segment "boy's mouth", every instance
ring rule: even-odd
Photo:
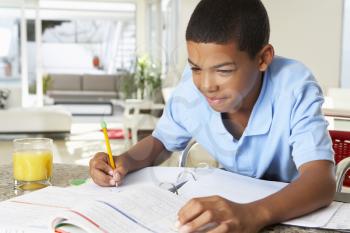
[[[226,98],[210,97],[206,97],[207,100],[210,105],[216,105],[220,104],[225,101]]]

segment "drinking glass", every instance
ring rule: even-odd
[[[48,138],[24,138],[22,139],[15,139],[13,142],[14,149],[13,156],[13,170],[14,184],[15,190],[29,191],[39,189],[51,185],[52,172],[53,168],[53,151],[52,153],[53,140]]]

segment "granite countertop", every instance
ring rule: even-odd
[[[69,186],[69,179],[84,179],[89,177],[88,168],[89,167],[71,164],[54,164],[53,176],[52,183],[55,186],[60,186],[62,187]],[[16,196],[13,188],[12,167],[11,163],[6,165],[0,165],[0,201],[2,201]],[[339,232],[332,230],[326,230],[306,228],[287,226],[278,224],[274,226],[268,227],[260,232],[267,233],[293,233],[297,232],[308,233],[324,233]]]
[[[54,164],[53,168],[53,172],[52,183],[54,186],[58,186],[62,187],[69,186],[69,179],[85,179],[89,177],[88,167],[79,165],[69,164]],[[4,165],[0,165],[0,201],[1,201],[17,196],[14,189],[14,185],[12,173],[12,164],[8,164]]]

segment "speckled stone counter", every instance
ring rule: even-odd
[[[54,164],[53,168],[53,172],[52,183],[54,186],[59,186],[64,187],[69,185],[69,179],[77,179],[79,178],[84,179],[89,177],[88,170],[88,166],[83,166],[71,164]],[[16,196],[14,189],[13,190],[14,185],[12,173],[12,164],[5,165],[0,165],[0,201],[2,201]]]
[[[314,229],[308,228],[294,227],[286,226],[282,225],[278,225],[276,226],[270,227],[260,232],[265,233],[295,233],[299,232],[306,233],[326,233],[339,232],[337,231],[330,230]]]
[[[69,164],[54,164],[54,167],[52,185],[64,187],[69,185],[69,179],[84,179],[89,177],[88,171],[88,167],[84,166],[75,165]],[[2,201],[10,198],[16,196],[16,195],[13,189],[12,166],[11,164],[7,165],[0,165],[0,201]],[[266,228],[261,232],[266,233],[294,233],[298,232],[307,233],[327,233],[336,232],[338,231],[325,230],[305,228],[297,227],[293,227],[281,225],[277,225]]]

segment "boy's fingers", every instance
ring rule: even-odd
[[[123,178],[127,173],[128,172],[126,168],[124,167],[117,166],[115,170],[114,171],[118,172],[121,177]]]
[[[92,178],[96,184],[97,184],[101,186],[115,186],[116,182],[111,175],[106,175],[103,171],[96,169],[92,171],[93,173]]]
[[[113,179],[118,183],[116,184],[120,185],[125,176],[127,172],[123,167],[117,167],[113,172]]]
[[[96,163],[94,167],[92,168],[95,169],[99,170],[101,171],[105,173],[105,174],[109,174],[111,177],[113,174],[113,170],[109,164],[103,161],[99,161],[101,162]]]
[[[211,202],[211,197],[204,197],[202,198],[194,198],[192,199],[188,202],[179,210],[178,215],[179,220],[181,224],[186,224],[186,223],[191,221],[196,218],[208,209],[208,203],[210,206]]]
[[[116,182],[116,186],[122,185],[121,184],[124,178],[128,172],[128,170],[125,165],[127,164],[123,163],[123,159],[120,157],[115,157],[115,163],[116,167],[113,171],[113,178]]]
[[[127,173],[128,171],[124,165],[125,165],[122,160],[122,158],[115,157],[114,159],[116,167],[114,170],[112,168],[109,163],[109,159],[108,154],[104,153],[105,152],[100,152],[99,154],[98,152],[90,162],[90,174],[94,181],[98,184],[102,186],[116,186],[120,185],[124,177]]]
[[[122,158],[120,157],[116,157],[115,159],[115,163],[116,169],[115,167],[114,174],[115,172],[115,171],[119,173],[121,179],[122,178],[128,173],[127,167],[126,169],[126,164],[124,163]]]
[[[122,176],[117,170],[114,170],[113,173],[113,179],[118,182],[122,180],[123,177]]]
[[[212,222],[213,222],[214,218],[214,214],[213,213],[209,211],[205,211],[193,220],[191,222],[187,223],[180,228],[179,231],[180,232],[192,232],[200,229]]]
[[[108,162],[108,154],[103,152],[99,152],[95,154],[94,159],[95,160],[102,160],[106,162]]]
[[[108,163],[108,161],[105,153],[101,152],[99,153],[98,153],[90,160],[89,165],[90,169],[93,169],[100,164],[104,164]]]
[[[109,166],[107,158],[107,154],[101,152],[96,154],[92,160],[90,160],[90,174],[94,181],[98,184],[104,186],[113,186],[115,185],[115,181],[110,181],[112,180],[113,172],[112,168]]]

